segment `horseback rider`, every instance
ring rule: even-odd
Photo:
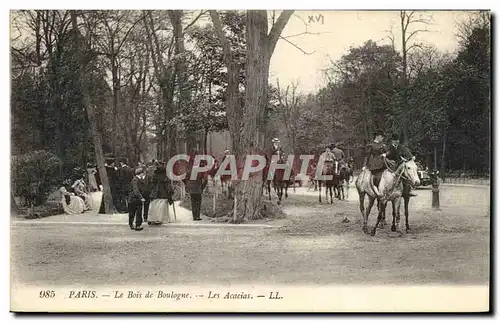
[[[387,146],[383,142],[383,133],[380,131],[376,131],[374,134],[374,141],[366,145],[365,150],[365,156],[362,170],[368,169],[372,175],[371,179],[373,184],[372,186],[375,193],[378,197],[382,197],[381,196],[378,190],[378,185],[380,181],[381,176],[386,167],[385,163],[383,159],[382,155],[387,152]]]
[[[278,138],[273,138],[271,142],[272,142],[271,151],[271,158],[273,154],[274,155],[279,155],[280,160],[284,155],[284,152],[281,146],[279,145],[280,141]]]
[[[328,162],[331,163],[335,161],[335,155],[333,154],[331,149],[332,145],[328,146],[326,146],[325,151],[321,154],[320,158],[323,158],[324,162]]]
[[[399,134],[394,133],[391,137],[391,142],[387,153],[382,154],[382,157],[387,159],[390,166],[395,169],[403,162],[402,158],[409,160],[413,158],[413,155],[409,149],[406,145],[400,142]],[[413,192],[409,186],[404,189],[409,191],[409,196],[418,196]],[[407,185],[407,182],[403,182],[404,185]]]
[[[336,160],[338,161],[339,169],[345,168],[347,166],[345,153],[344,152],[341,148],[342,144],[339,142],[337,142],[332,150],[332,152]]]

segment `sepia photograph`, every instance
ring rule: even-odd
[[[491,10],[169,10],[132,10],[10,10],[9,32],[10,92],[10,312],[331,312],[420,312],[491,313],[491,161],[492,43]]]

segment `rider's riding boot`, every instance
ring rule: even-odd
[[[414,191],[410,191],[408,195],[411,197],[414,197],[418,195],[414,192]]]
[[[381,196],[382,198],[382,196],[379,191],[378,187],[374,184],[374,178],[372,175],[371,180],[371,182],[373,190],[376,196],[380,198]]]

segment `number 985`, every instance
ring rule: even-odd
[[[40,291],[39,296],[41,298],[53,298],[55,296],[55,292],[52,290],[47,290],[43,291]]]

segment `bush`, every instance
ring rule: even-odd
[[[35,205],[43,204],[46,200],[50,192],[56,188],[61,184],[60,175],[61,160],[51,153],[44,150],[36,150],[25,154],[11,157],[11,168],[12,188],[16,196],[20,196],[27,197],[31,196],[35,198]]]

